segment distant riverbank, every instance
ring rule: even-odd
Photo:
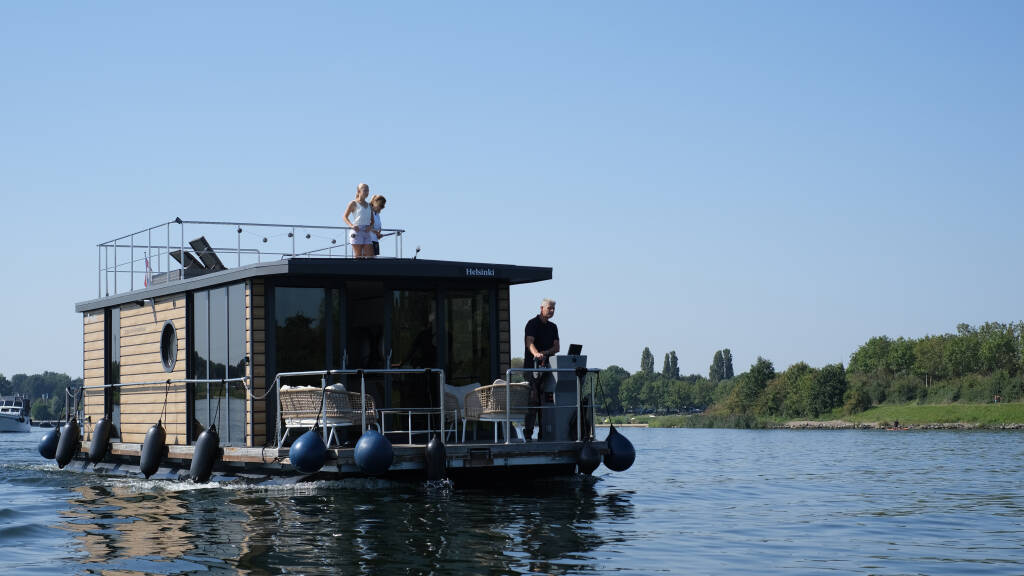
[[[1024,430],[1024,402],[1011,403],[918,405],[907,404],[878,406],[857,414],[845,415],[837,411],[817,419],[784,420],[765,420],[746,415],[724,414],[668,415],[650,418],[646,416],[623,416],[612,418],[617,426],[645,418],[651,428],[687,427],[692,428],[760,428],[805,429],[937,429],[961,430],[982,429]]]

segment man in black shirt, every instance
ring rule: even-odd
[[[548,299],[543,299],[539,314],[528,322],[525,329],[525,339],[524,368],[548,367],[548,357],[557,354],[559,350],[559,339],[557,327],[551,320],[555,311],[555,301]],[[532,374],[528,372],[531,391],[530,396],[530,408],[527,413],[524,428],[524,435],[527,441],[531,440],[534,424],[540,415],[537,408],[541,403],[541,387],[543,380],[543,374]]]

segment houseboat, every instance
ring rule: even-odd
[[[0,433],[7,432],[31,432],[30,406],[29,400],[19,395],[13,395],[0,397]]]
[[[512,353],[522,349],[521,328],[511,325],[509,286],[551,279],[551,268],[422,259],[404,256],[404,229],[385,230],[379,258],[352,258],[347,228],[331,226],[195,221],[176,219],[98,244],[96,298],[75,304],[83,323],[83,387],[69,392],[66,422],[42,438],[38,451],[64,469],[200,481],[288,482],[356,476],[493,481],[593,472],[602,462],[613,471],[629,468],[635,456],[632,445],[613,428],[603,441],[594,437],[595,387],[601,376],[578,351],[550,358],[549,367],[528,372],[511,366]],[[530,379],[539,385],[537,441],[525,441],[521,430],[530,409]]]

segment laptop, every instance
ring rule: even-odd
[[[581,355],[582,349],[582,345],[578,344],[570,344],[568,350],[568,355],[573,356],[577,356]]]

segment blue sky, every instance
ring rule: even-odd
[[[562,342],[582,342],[593,366],[618,364],[634,372],[647,345],[658,361],[675,349],[683,373],[706,373],[715,350],[730,347],[738,373],[763,355],[781,369],[801,360],[816,366],[842,361],[871,336],[912,337],[954,331],[957,322],[1020,321],[1022,184],[1024,177],[1023,3],[1008,2],[420,2],[355,5],[336,3],[2,3],[0,10],[0,240],[4,248],[0,374],[54,370],[81,376],[81,320],[73,305],[96,296],[96,243],[175,218],[337,224],[359,181],[389,198],[384,225],[407,229],[406,252],[420,244],[422,257],[554,267],[553,281],[513,289],[512,324],[525,324],[545,296],[556,298]]]

